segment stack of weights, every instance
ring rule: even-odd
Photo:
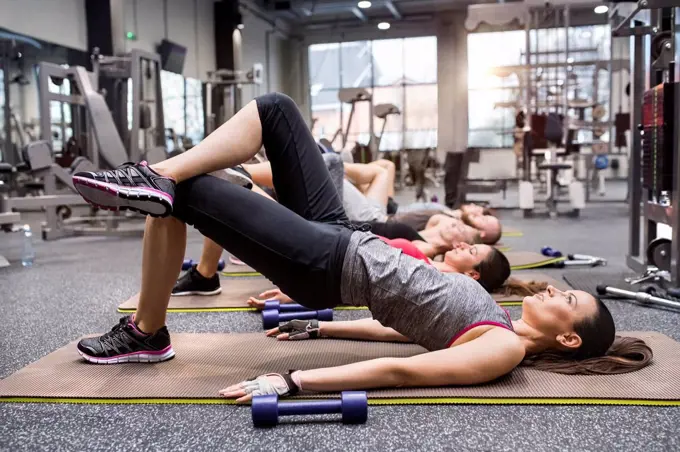
[[[673,153],[674,94],[675,83],[663,83],[645,92],[643,96],[642,117],[642,177],[643,187],[648,189],[658,199],[662,191],[672,192],[674,162]]]

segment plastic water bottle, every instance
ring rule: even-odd
[[[32,267],[34,260],[35,256],[35,252],[33,247],[33,243],[32,234],[30,226],[27,224],[23,226],[23,233],[24,237],[22,260],[22,266],[27,267]]]

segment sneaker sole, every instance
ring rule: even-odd
[[[171,296],[181,297],[182,296],[213,296],[221,293],[222,292],[221,287],[217,289],[212,291],[186,291],[182,292],[172,293]]]
[[[82,358],[91,363],[98,364],[110,364],[133,363],[154,363],[166,361],[174,357],[175,353],[171,345],[162,351],[158,352],[136,352],[119,356],[104,358],[99,358],[90,356],[78,349],[78,352]]]
[[[89,203],[99,208],[114,211],[130,210],[155,217],[165,217],[171,214],[173,201],[172,196],[158,190],[146,187],[126,187],[77,176],[73,176],[73,183],[79,194]]]

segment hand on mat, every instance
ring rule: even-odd
[[[266,336],[276,336],[278,340],[293,340],[314,339],[320,337],[320,331],[319,322],[316,318],[311,320],[293,320],[271,330],[267,331]]]
[[[226,398],[235,398],[237,403],[246,403],[252,400],[253,396],[262,395],[276,395],[280,396],[293,395],[297,393],[299,389],[291,377],[292,370],[289,373],[283,374],[274,373],[262,375],[231,386],[220,391],[219,395]]]
[[[270,300],[276,300],[283,304],[293,303],[293,300],[278,289],[270,289],[258,295],[258,297],[250,297],[247,302],[249,306],[253,307],[260,310],[264,309],[265,301]]]

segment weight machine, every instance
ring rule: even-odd
[[[680,97],[678,64],[680,59],[680,9],[674,0],[640,0],[624,18],[621,14],[622,5],[617,5],[610,13],[612,37],[618,39],[629,39],[631,46],[630,64],[632,76],[630,94],[631,109],[630,126],[632,133],[631,151],[629,157],[630,222],[627,266],[644,276],[628,282],[632,284],[652,281],[654,286],[646,288],[644,294],[607,287],[597,288],[600,293],[637,300],[641,302],[679,308],[680,267],[677,262],[680,255],[680,122]],[[660,223],[672,226],[672,239],[657,237],[657,228]]]
[[[257,62],[250,70],[246,71],[223,69],[208,72],[208,79],[206,82],[206,90],[207,134],[212,133],[217,127],[225,122],[229,119],[238,111],[242,108],[242,102],[241,89],[243,85],[253,85],[260,86],[263,82],[263,65]],[[215,108],[215,97],[217,101],[218,108]]]

